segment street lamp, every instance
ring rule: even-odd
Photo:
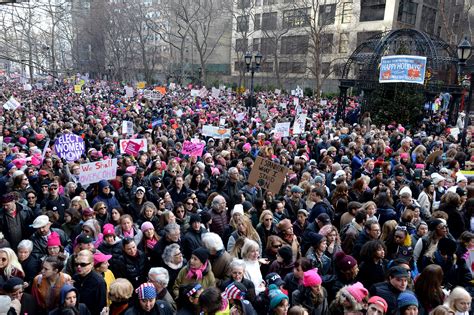
[[[246,71],[251,73],[251,77],[250,98],[250,102],[249,106],[250,114],[250,119],[252,116],[252,111],[254,104],[254,76],[255,72],[259,70],[261,65],[262,57],[261,53],[256,52],[258,53],[254,56],[249,52],[248,51],[244,57],[244,59],[246,66]],[[254,60],[254,62],[252,62],[252,57]]]
[[[466,61],[471,57],[472,49],[472,45],[468,40],[466,36],[459,44],[457,48],[457,54],[458,56],[461,75],[462,75],[463,69],[466,64]],[[467,131],[469,119],[470,109],[472,100],[473,84],[474,72],[471,72],[470,77],[470,81],[469,94],[466,106],[465,105],[465,110],[464,125],[462,135],[461,147],[464,148],[466,147],[466,143]]]
[[[108,64],[107,67],[108,75],[107,80],[110,81],[111,81],[111,73],[113,66],[112,64]]]

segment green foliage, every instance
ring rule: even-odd
[[[311,97],[313,96],[313,89],[309,87],[305,87],[304,90],[304,96]]]
[[[416,124],[422,114],[425,100],[423,89],[414,84],[398,83],[392,84],[380,84],[378,89],[374,90],[368,97],[364,111],[370,111],[372,120],[376,124],[386,124],[395,121],[402,124]]]

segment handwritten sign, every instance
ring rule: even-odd
[[[69,162],[74,162],[78,160],[85,151],[85,145],[82,137],[78,136],[74,134],[65,134],[60,137],[56,139],[54,146],[55,152],[59,157],[64,159]]]
[[[293,126],[293,134],[300,134],[305,132],[305,126],[306,122],[307,114],[301,114],[301,113],[297,115]]]
[[[185,155],[194,156],[198,157],[202,156],[205,145],[205,144],[198,142],[185,141],[183,144],[182,152],[181,153]]]
[[[140,146],[139,151],[147,152],[148,151],[147,144],[147,139],[145,139],[141,138],[143,139],[121,139],[119,143],[120,147],[120,150],[121,154],[125,154],[128,143],[129,142],[131,141],[139,144]]]
[[[74,93],[79,94],[83,93],[82,92],[82,85],[78,84],[76,85],[74,85]]]
[[[3,108],[7,110],[15,110],[21,106],[21,105],[12,95],[9,100],[3,105]]]
[[[275,194],[278,194],[283,183],[288,170],[286,167],[263,158],[258,156],[255,162],[248,179],[249,183],[254,185],[258,184],[262,188],[270,191]]]
[[[231,137],[231,129],[221,128],[215,126],[209,125],[204,125],[202,129],[202,134],[205,136],[213,137],[214,138],[218,138],[222,139]]]
[[[393,56],[385,56],[381,58],[379,78],[379,83],[387,83],[402,82],[424,84],[427,58],[422,56],[406,55],[395,55]]]
[[[291,134],[289,134],[290,126],[290,122],[284,122],[280,123],[276,123],[275,126],[275,134],[279,137],[287,137]]]
[[[117,171],[117,159],[110,159],[106,160],[88,163],[82,164],[80,166],[79,178],[79,182],[83,185],[92,184],[104,179],[107,180],[115,179]]]
[[[127,86],[125,86],[125,97],[130,98],[132,98],[134,95],[134,91],[133,87]]]
[[[146,83],[147,82],[141,81],[137,83],[137,89],[144,89],[146,84]]]

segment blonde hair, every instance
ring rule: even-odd
[[[21,265],[18,260],[18,258],[15,252],[10,248],[0,248],[0,253],[5,253],[7,257],[8,261],[8,265],[7,266],[4,270],[4,275],[9,279],[12,275],[13,270],[16,269],[20,271],[24,274],[25,274]]]
[[[76,202],[80,205],[82,209],[90,208],[88,201],[85,199],[83,199],[79,196],[77,196],[71,199],[71,203]]]
[[[467,291],[462,287],[457,287],[452,290],[450,294],[447,298],[445,304],[451,308],[452,310],[457,311],[455,307],[455,303],[459,300],[464,299],[471,301],[471,296],[468,291]]]
[[[251,250],[259,250],[260,248],[259,244],[256,241],[246,238],[244,242],[244,245],[242,246],[241,255],[244,260],[248,260],[248,255]]]
[[[380,239],[383,241],[386,241],[391,234],[392,236],[392,234],[395,229],[397,225],[398,227],[398,222],[395,220],[390,220],[388,221],[387,221],[383,224],[382,231]]]
[[[130,282],[130,281],[124,278],[118,278],[110,284],[109,291],[109,296],[111,301],[116,302],[122,302],[126,301],[132,297],[133,291],[133,286]]]
[[[235,221],[236,228],[236,230],[238,225],[241,221],[245,227],[246,231],[245,237],[252,240],[256,241],[258,243],[261,241],[259,236],[257,232],[253,226],[251,221],[248,217],[244,215],[237,218],[236,223]]]

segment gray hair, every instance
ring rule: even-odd
[[[210,251],[214,250],[217,251],[223,250],[224,248],[223,242],[221,238],[218,234],[211,232],[207,232],[209,233],[204,233],[201,238],[203,246],[205,247]]]
[[[211,203],[212,208],[217,208],[217,207],[222,200],[225,200],[225,198],[220,195],[218,195],[214,197],[212,201],[212,205]]]
[[[26,249],[31,253],[33,249],[33,242],[31,240],[25,239],[20,242],[17,247],[18,249],[23,248],[21,249]]]
[[[255,249],[259,250],[260,249],[259,245],[256,241],[246,238],[243,246],[241,252],[242,257],[245,259],[247,259],[250,251]]]
[[[153,280],[159,283],[164,287],[167,287],[169,282],[169,275],[168,270],[162,267],[155,267],[151,268],[148,274],[148,277]]]
[[[168,223],[164,228],[164,230],[166,235],[170,234],[178,230],[180,231],[180,226],[178,224],[174,223]]]
[[[230,269],[233,270],[235,269],[233,268],[242,268],[244,272],[246,268],[246,266],[245,262],[241,259],[234,259],[230,264]]]
[[[163,261],[166,263],[167,263],[171,262],[174,255],[175,255],[176,251],[180,249],[180,246],[177,244],[173,244],[166,246],[163,252],[162,257]]]

